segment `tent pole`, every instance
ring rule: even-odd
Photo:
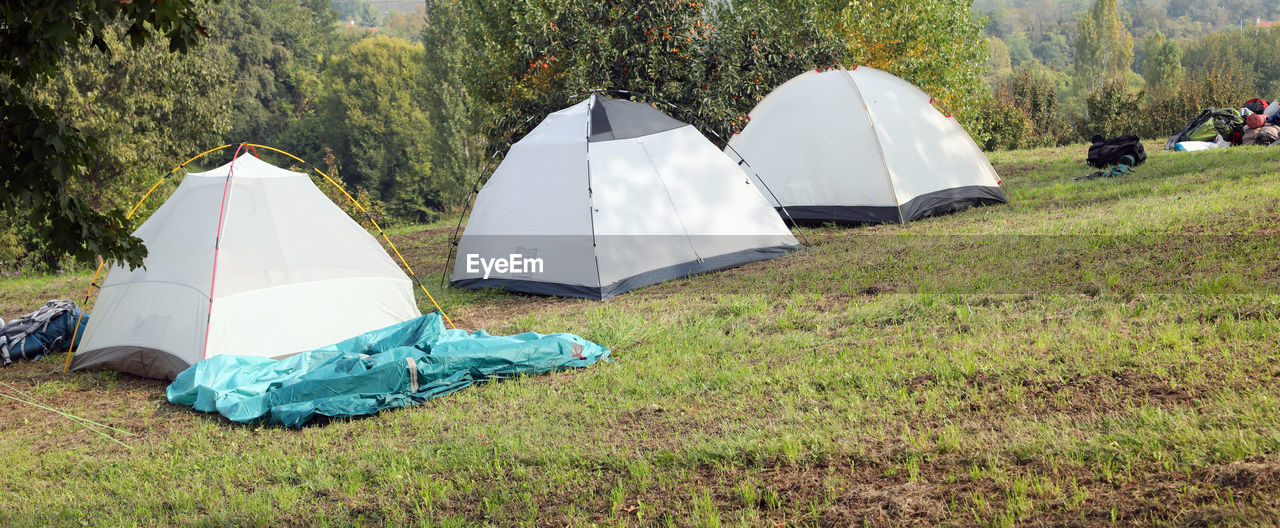
[[[460,240],[460,233],[463,222],[472,204],[472,197],[476,196],[481,188],[484,176],[493,163],[505,148],[500,146],[496,149],[478,175],[461,213],[453,236],[450,241],[450,245],[447,250],[441,276],[440,287],[444,289],[449,267],[449,263],[453,257],[455,248]],[[511,140],[518,131],[541,114],[533,114],[517,126],[513,127],[505,139],[507,143],[505,147],[508,150],[512,143]]]
[[[421,282],[396,246],[368,211],[344,188],[328,175],[308,162],[292,154],[273,147],[257,144],[248,144],[249,146],[267,149],[287,156],[309,167],[340,191],[350,200],[375,228],[395,254],[409,275],[424,293],[439,312],[451,328],[457,328],[448,315]]]
[[[231,143],[205,151],[193,157],[171,170],[152,186],[127,214],[125,219],[130,219],[153,192],[170,177],[178,171],[183,169],[189,164],[209,154],[232,146]],[[73,337],[69,346],[64,364],[64,372],[69,371],[69,367],[78,336],[79,327],[100,273],[105,264],[105,260],[99,263],[86,293],[85,299],[73,330]]]
[[[446,257],[443,265],[440,283],[440,287],[444,289],[446,279],[448,272],[449,263],[453,256],[455,247],[459,240],[459,235],[464,220],[472,202],[472,198],[475,197],[480,189],[481,181],[488,170],[501,151],[496,149],[477,177],[473,187],[464,203],[464,207],[460,214],[454,234],[451,238],[449,247],[447,248]]]
[[[231,189],[230,185],[234,174],[234,163],[243,150],[247,154],[246,143],[241,143],[237,148],[228,167],[228,173],[224,183],[216,234],[213,254],[210,286],[208,295],[209,300],[206,323],[206,331],[202,351],[202,360],[208,358],[207,349],[211,327],[211,319],[216,282],[218,258],[220,251],[221,237],[223,230],[226,209],[229,202]]]

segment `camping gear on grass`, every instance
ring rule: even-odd
[[[246,153],[211,171],[187,175],[171,197],[134,233],[149,249],[143,266],[133,270],[117,264],[107,276],[71,368],[78,370],[110,369],[146,377],[170,379],[199,360],[226,354],[279,357],[301,352],[419,316],[410,281],[374,238],[325,196],[306,175],[281,169]]]
[[[45,355],[65,350],[76,333],[82,331],[90,319],[72,300],[51,300],[35,311],[13,320],[6,324],[0,318],[0,361],[6,366],[17,360],[33,360]]]
[[[1213,118],[1214,128],[1222,137],[1234,145],[1239,145],[1243,134],[1244,124],[1244,119],[1238,111],[1229,109],[1214,111]]]
[[[1186,141],[1178,143],[1174,146],[1173,150],[1177,152],[1187,152],[1208,150],[1221,147],[1217,142],[1196,141]]]
[[[281,360],[252,356],[221,355],[201,361],[181,373],[166,390],[169,401],[207,412],[218,412],[230,420],[243,423],[262,421],[296,428],[320,417],[341,418],[371,415],[383,410],[417,405],[429,399],[444,396],[479,382],[585,367],[609,356],[609,349],[574,335],[525,333],[507,337],[445,329],[439,313],[433,313]]]
[[[780,256],[801,246],[742,170],[694,128],[645,104],[592,94],[585,101],[549,115],[512,148],[479,193],[459,245],[450,284],[469,289],[492,288],[525,293],[579,297],[601,300],[640,287]]]
[[[1007,202],[999,177],[982,151],[952,116],[938,112],[928,94],[903,79],[870,67],[860,66],[849,69],[841,67],[825,71],[807,71],[776,88],[751,111],[748,125],[730,140],[726,153],[743,164],[749,176],[771,192],[765,195],[787,220],[811,225],[832,222],[847,225],[909,222],[921,218],[954,212],[973,206]]]
[[[1089,180],[1106,177],[1109,178],[1122,176],[1133,171],[1132,166],[1124,164],[1117,164],[1104,171],[1096,171],[1087,175],[1074,178],[1072,179],[1078,181]]]
[[[1248,110],[1253,114],[1264,114],[1269,106],[1266,100],[1260,99],[1252,99],[1245,104],[1244,108]]]
[[[1272,125],[1265,125],[1260,127],[1247,130],[1243,135],[1242,142],[1246,145],[1271,145],[1280,139],[1280,126]]]
[[[1089,148],[1086,161],[1089,165],[1099,168],[1105,168],[1112,165],[1123,164],[1131,167],[1141,165],[1148,158],[1140,139],[1135,135],[1130,134],[1108,139],[1097,135],[1092,138],[1092,144]]]
[[[1188,123],[1186,127],[1170,138],[1166,145],[1166,150],[1172,150],[1177,143],[1189,141],[1204,142],[1213,142],[1219,134],[1213,119],[1218,111],[1212,107],[1204,110]]]

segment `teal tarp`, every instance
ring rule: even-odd
[[[571,334],[544,335],[530,332],[512,336],[492,336],[487,333],[445,329],[438,312],[365,334],[330,346],[278,360],[248,356],[217,356],[198,362],[179,374],[167,390],[168,401],[206,412],[217,412],[236,422],[247,423],[261,421],[299,428],[317,417],[354,417],[374,414],[382,410],[417,405],[428,399],[448,395],[477,382],[588,366],[609,356],[609,349]]]

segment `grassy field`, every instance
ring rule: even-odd
[[[130,431],[127,450],[52,413],[0,399],[0,477],[10,496],[0,503],[0,525],[369,526],[649,526],[1276,526],[1280,519],[1280,149],[1246,147],[1200,153],[1153,153],[1151,160],[1131,176],[1082,182],[1084,146],[993,154],[1013,203],[900,226],[805,229],[811,250],[767,262],[643,289],[603,302],[527,297],[488,292],[439,291],[436,284],[451,225],[399,230],[398,243],[460,326],[504,332],[573,332],[613,348],[615,361],[572,372],[476,387],[420,407],[296,430],[238,425],[164,402],[163,383],[110,373],[63,374],[61,356],[0,370],[0,393],[22,391],[54,407]],[[53,297],[82,297],[87,276],[0,281],[0,314],[12,317]]]

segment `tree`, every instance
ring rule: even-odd
[[[135,49],[123,42],[123,27],[103,32],[103,40],[113,52],[109,55],[100,54],[87,43],[66,57],[59,72],[29,89],[33,100],[54,110],[59,119],[97,141],[97,154],[90,159],[85,174],[70,181],[68,193],[94,210],[130,210],[148,187],[178,161],[217,143],[231,124],[228,109],[232,91],[228,84],[216,81],[229,75],[229,64],[219,56],[217,47],[201,46],[185,55],[167,53],[162,44],[153,41]],[[11,257],[24,259],[29,266],[55,270],[64,253],[46,248],[46,242],[33,234],[29,225],[0,222],[0,229],[15,234],[21,246]],[[162,189],[133,216],[135,223],[164,201],[163,193],[169,189]]]
[[[389,211],[399,218],[415,221],[430,220],[435,213],[456,198],[458,182],[441,179],[431,172],[429,140],[432,134],[429,118],[421,103],[427,99],[424,78],[423,45],[388,37],[376,37],[360,41],[335,60],[325,73],[330,89],[321,102],[322,121],[327,125],[327,144],[332,145],[348,182],[366,189],[378,199],[388,204]]]
[[[228,0],[209,15],[209,31],[213,45],[224,48],[234,67],[229,80],[235,87],[233,104],[236,120],[224,140],[229,143],[251,141],[275,143],[291,122],[313,111],[313,94],[319,93],[319,72],[332,45],[334,14],[325,0]]]
[[[381,34],[420,43],[422,39],[425,28],[426,14],[425,3],[419,5],[413,13],[407,13],[396,11],[392,11],[387,14]]]
[[[691,102],[701,119],[726,137],[746,126],[748,112],[778,86],[795,76],[816,67],[828,67],[841,62],[842,44],[836,35],[823,29],[809,2],[780,2],[768,0],[739,0],[731,3],[715,4],[711,19],[714,26],[707,65],[709,72],[705,92],[692,94]]]
[[[1002,39],[995,37],[989,37],[988,40],[990,53],[990,57],[986,66],[989,73],[989,77],[993,79],[998,79],[1006,76],[1012,73],[1012,63],[1009,48]]]
[[[1146,51],[1142,66],[1144,78],[1148,94],[1155,100],[1167,99],[1180,86],[1184,75],[1184,69],[1182,64],[1183,52],[1180,46],[1175,42],[1165,39],[1164,35],[1158,31],[1146,39],[1144,47]]]
[[[1235,69],[1248,73],[1246,91],[1254,93],[1249,98],[1260,96],[1268,99],[1280,96],[1280,24],[1269,29],[1253,28],[1226,31],[1210,34],[1187,46],[1183,62],[1187,72],[1201,73],[1205,71]]]
[[[31,89],[34,99],[52,108],[64,121],[97,141],[98,153],[88,164],[86,175],[71,182],[72,193],[97,211],[132,207],[149,186],[178,162],[217,144],[231,125],[230,106],[233,87],[219,80],[229,77],[231,66],[219,48],[204,45],[184,55],[166,53],[161,43],[150,42],[136,49],[122,43],[122,33],[106,32],[102,36],[114,53],[104,56],[86,45],[68,56],[60,72]],[[162,202],[162,198],[149,202],[152,208]]]
[[[476,116],[478,123],[499,123],[486,134],[496,147],[530,118],[567,105],[571,97],[595,89],[626,90],[659,98],[676,105],[676,117],[721,132],[745,125],[745,113],[774,87],[806,69],[834,64],[838,50],[831,37],[819,29],[808,3],[747,0],[708,7],[698,1],[672,3],[668,0],[613,0],[608,2],[567,0],[505,2],[497,5],[477,0],[466,0],[469,33],[467,40],[478,46],[480,53],[467,67],[473,77],[472,94],[483,108]]]
[[[99,153],[97,142],[61,119],[53,108],[32,98],[29,89],[52,76],[65,59],[85,39],[100,53],[110,53],[105,36],[112,24],[123,24],[126,38],[135,49],[158,37],[168,42],[169,52],[184,52],[203,39],[203,28],[199,21],[200,0],[161,1],[157,0],[53,0],[45,2],[5,2],[0,8],[0,77],[6,80],[0,111],[0,126],[5,132],[0,147],[7,153],[0,165],[0,215],[38,228],[36,235],[55,249],[85,260],[100,254],[138,267],[147,253],[141,241],[131,236],[124,210],[96,211],[70,191],[72,182],[85,175],[92,160]]]
[[[1083,92],[1094,92],[1110,82],[1126,82],[1133,59],[1133,39],[1120,17],[1116,0],[1097,0],[1088,13],[1081,18],[1078,24],[1079,32],[1076,43],[1076,57],[1074,65],[1074,72],[1077,85]]]
[[[376,27],[379,21],[380,15],[377,8],[367,0],[333,0],[330,4],[336,12],[339,19],[345,23],[353,23],[362,27]]]
[[[915,84],[935,97],[965,122],[987,96],[988,89],[982,81],[988,56],[986,43],[981,34],[983,26],[971,13],[972,0],[870,0],[858,2],[835,0],[819,0],[818,5],[819,16],[846,45],[842,61],[870,66],[890,72]]]
[[[435,133],[430,137],[428,145],[435,172],[434,177],[461,182],[471,182],[485,154],[481,142],[482,133],[476,123],[475,115],[479,113],[470,88],[469,66],[480,54],[468,43],[464,27],[468,23],[466,7],[461,0],[428,0],[425,5],[424,25],[421,36],[425,52],[424,79],[426,94],[424,105],[428,110],[428,118],[435,126]],[[459,187],[461,192],[471,190]]]

